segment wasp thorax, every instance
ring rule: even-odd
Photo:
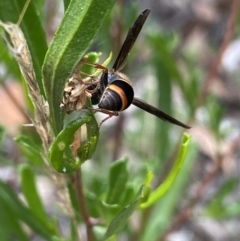
[[[114,111],[122,111],[128,108],[132,102],[133,101],[134,93],[133,89],[128,79],[122,79],[119,74],[117,80],[116,75],[117,74],[112,75],[113,79],[114,80],[110,79],[109,82],[110,83],[104,92],[101,98],[100,102],[98,106],[103,109]]]

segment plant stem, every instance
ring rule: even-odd
[[[74,185],[77,195],[79,203],[80,209],[82,213],[83,218],[86,225],[87,239],[89,241],[94,241],[94,236],[92,230],[92,225],[91,221],[87,208],[84,196],[83,190],[82,179],[82,175],[81,168],[79,168],[76,173],[75,176],[75,180]]]

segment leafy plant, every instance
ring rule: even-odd
[[[47,240],[116,240],[122,235],[129,240],[160,240],[168,232],[167,227],[172,223],[175,228],[173,218],[177,205],[188,202],[187,210],[191,210],[199,198],[182,195],[188,186],[189,174],[196,158],[198,148],[196,143],[190,145],[190,135],[179,131],[176,127],[169,128],[169,124],[154,119],[144,112],[133,111],[125,122],[123,112],[118,118],[117,125],[112,127],[110,121],[99,128],[99,123],[88,96],[83,94],[85,103],[89,108],[66,113],[66,108],[61,108],[67,83],[71,82],[75,75],[85,82],[87,78],[98,79],[103,70],[93,63],[106,67],[112,59],[111,50],[115,59],[126,32],[141,11],[136,5],[125,9],[121,4],[112,0],[63,0],[64,15],[48,46],[46,36],[48,32],[44,27],[48,20],[44,1],[13,0],[0,2],[0,17],[4,42],[0,43],[1,47],[5,48],[1,60],[6,72],[1,82],[8,76],[14,76],[26,88],[26,97],[29,109],[28,113],[36,131],[23,127],[19,136],[14,137],[21,151],[21,164],[17,167],[18,186],[26,202],[20,199],[9,185],[0,180],[0,211],[1,215],[0,240],[30,240],[36,236]],[[152,18],[148,20],[143,29],[144,44],[140,36],[123,72],[129,74],[130,79],[139,79],[143,98],[169,113],[176,112],[180,117],[189,118],[192,122],[199,108],[206,106],[209,122],[208,126],[219,144],[225,138],[221,126],[224,113],[218,104],[218,100],[214,97],[201,99],[204,87],[197,81],[203,72],[192,69],[191,55],[184,54],[181,65],[172,52],[180,45],[179,36],[167,35],[151,27]],[[239,213],[238,200],[229,207],[225,207],[225,198],[237,189],[237,179],[232,179],[223,184],[216,196],[201,213],[213,218],[236,217]],[[56,197],[49,208],[45,203],[38,186],[41,176],[46,177],[54,187]],[[179,108],[174,105],[174,94],[176,90],[180,92],[183,108]],[[5,128],[1,126],[0,133],[2,149],[7,136]],[[8,167],[9,159],[1,153],[1,162]],[[67,231],[63,231],[61,217],[64,217]],[[132,82],[137,96],[139,83]],[[81,227],[84,223],[86,228],[86,235],[85,239]],[[151,83],[152,73],[156,76],[157,81]],[[137,220],[139,226],[137,230],[132,224]],[[16,61],[20,67],[21,73],[16,69]],[[187,69],[187,74],[182,71],[182,66]],[[148,51],[144,51],[140,44],[144,45]],[[119,13],[124,10],[125,18]],[[219,147],[218,154],[222,154]],[[25,230],[26,225],[30,231]]]

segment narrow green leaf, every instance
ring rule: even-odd
[[[239,179],[238,178],[234,178],[225,182],[218,190],[216,194],[212,199],[210,203],[206,208],[204,212],[205,215],[210,216],[214,218],[230,218],[239,215],[240,211],[240,200],[234,201],[233,200],[230,204],[229,201],[227,206],[225,202],[224,203],[225,198],[229,197],[230,193],[234,191],[238,187],[239,183]]]
[[[143,197],[143,194],[144,186],[142,186],[139,191],[132,203],[131,203],[122,210],[114,217],[109,226],[106,233],[104,238],[107,239],[111,237],[113,235],[121,231],[124,227],[127,221],[137,207],[141,201]]]
[[[39,221],[49,232],[54,233],[53,227],[49,221],[45,210],[36,188],[36,182],[34,174],[30,166],[25,164],[24,164],[19,167],[19,169],[21,180],[20,179],[22,189],[25,197],[28,204],[28,206],[31,211],[36,217]]]
[[[239,200],[232,202],[227,204],[227,205],[224,203],[210,203],[212,204],[210,208],[209,206],[206,211],[205,210],[204,215],[215,219],[222,219],[239,217],[240,213],[240,200]]]
[[[78,241],[79,240],[78,231],[78,230],[74,222],[71,220],[70,224],[71,236],[70,240],[73,241]]]
[[[168,44],[160,33],[151,35],[149,39],[152,49],[157,50],[157,52],[153,53],[152,66],[154,69],[156,77],[158,86],[156,87],[158,91],[157,96],[156,94],[157,107],[171,115],[172,111],[172,80],[176,72],[175,66],[171,54],[168,49]],[[155,133],[155,137],[156,141],[154,142],[156,151],[156,156],[158,156],[160,160],[166,160],[170,144],[169,133],[169,124],[167,123],[157,121],[157,127]]]
[[[136,193],[135,190],[134,186],[130,185],[127,185],[125,188],[124,196],[123,197],[121,202],[121,206],[125,206],[132,201]]]
[[[155,45],[153,49],[157,49],[158,50],[156,58],[157,58],[161,61],[164,66],[164,68],[171,76],[173,78],[178,81],[178,83],[182,89],[183,85],[183,79],[181,74],[176,63],[176,61],[171,51],[173,50],[171,49],[169,49],[169,39],[168,39],[159,33],[155,33],[151,35],[149,39],[151,45]],[[158,80],[161,81],[163,80]]]
[[[71,0],[63,0],[65,12],[66,10],[67,9],[69,4]]]
[[[51,116],[51,120],[54,132],[57,134],[63,127],[63,112],[60,108],[64,85],[67,80],[71,75],[76,65],[82,58],[88,49],[112,7],[115,1],[113,0],[72,0],[68,6],[61,24],[56,33],[47,53],[43,67],[43,76],[45,88],[48,98]]]
[[[209,124],[211,129],[214,133],[216,137],[218,140],[219,142],[221,139],[220,124],[221,124],[224,114],[224,110],[220,104],[217,98],[211,95],[207,97],[209,98],[208,99],[207,108],[209,116]]]
[[[90,192],[90,190],[88,190],[85,195],[87,206],[87,208],[91,217],[99,218],[100,216],[104,216],[104,218],[106,213],[105,210],[107,210],[103,208],[103,205],[101,199],[102,199],[101,196],[97,195],[93,192]]]
[[[48,229],[46,229],[43,225],[39,223],[35,216],[21,203],[17,197],[13,192],[6,184],[1,181],[0,182],[0,210],[3,206],[1,205],[2,201],[5,205],[7,205],[8,210],[9,208],[13,214],[12,216],[11,214],[11,218],[24,222],[27,226],[46,240],[52,241],[54,238]]]
[[[21,73],[17,63],[12,57],[11,53],[9,53],[9,49],[7,48],[6,43],[2,37],[0,40],[0,47],[1,51],[0,56],[0,60],[1,64],[3,61],[4,65],[4,71],[1,75],[0,77],[0,81],[1,83],[5,81],[7,78],[7,76],[12,76],[17,79],[21,79]],[[0,33],[2,36],[3,32],[3,29],[0,29]]]
[[[142,209],[147,208],[155,203],[164,195],[165,195],[168,190],[169,190],[176,179],[184,163],[190,140],[190,136],[186,133],[184,133],[182,139],[180,149],[175,163],[171,171],[163,183],[156,189],[151,193],[147,201],[143,203],[141,203],[139,207]]]
[[[118,204],[109,204],[103,201],[101,202],[102,216],[103,214],[106,218],[108,214],[110,217],[114,216],[120,211],[123,206],[121,206]]]
[[[76,120],[71,122],[65,126],[63,130],[61,131],[52,144],[49,151],[49,155],[51,163],[55,170],[62,173],[67,173],[75,171],[79,168],[82,163],[91,157],[95,150],[97,144],[98,138],[98,126],[95,120],[90,112],[83,113],[82,111],[77,113],[82,114],[80,115],[87,114],[84,116],[80,117]],[[87,140],[84,144],[80,143],[80,148],[77,149],[77,156],[74,157],[73,152],[70,148],[74,141],[74,135],[79,129],[79,128],[86,123],[87,131]]]
[[[122,159],[113,163],[110,168],[109,179],[109,187],[108,192],[106,198],[106,203],[111,204],[118,204],[120,203],[124,193],[127,180],[128,180],[127,160],[127,158],[123,158],[125,159]]]
[[[40,19],[38,14],[36,10],[34,1],[30,1],[30,2],[20,25],[26,39],[31,55],[36,76],[40,90],[42,95],[44,95],[44,91],[43,89],[41,69],[47,48],[47,45],[45,33],[41,25]],[[19,17],[26,1],[27,0],[12,0],[10,1],[0,1],[0,19],[4,22],[8,22],[17,23]]]
[[[42,150],[41,150],[40,146],[39,146],[33,142],[32,138],[27,137],[29,136],[23,136],[23,135],[15,138],[15,141],[22,147],[26,157],[32,162],[39,165],[43,163],[43,162],[42,153],[41,155]]]
[[[13,236],[17,237],[18,239],[19,240],[24,241],[28,241],[27,235],[22,228],[19,221],[17,216],[11,209],[7,203],[1,197],[0,199],[0,206],[1,220],[4,220],[4,223],[3,221],[1,222],[0,233],[0,240],[11,240],[10,237]],[[1,190],[0,193],[1,195]]]
[[[67,185],[68,190],[72,206],[73,209],[76,217],[79,223],[82,219],[81,218],[81,209],[80,211],[79,203],[76,192],[73,187],[72,182],[68,182]]]
[[[43,6],[44,6],[45,0],[36,0],[35,3],[36,9],[40,12]]]
[[[197,71],[189,71],[189,75],[190,75],[188,80],[186,80],[186,83],[184,87],[184,90],[183,94],[186,100],[186,104],[188,105],[190,116],[194,116],[194,114],[196,110],[196,96],[198,96],[200,91],[199,76],[199,74],[195,73]]]
[[[77,153],[80,158],[81,163],[82,163],[91,158],[96,148],[97,142],[97,138],[98,138],[96,134],[95,136],[91,136],[89,140],[78,149]]]
[[[182,194],[186,187],[189,182],[189,174],[194,163],[197,158],[198,148],[191,142],[188,149],[184,164],[179,173],[177,179],[171,186],[169,190],[156,204],[151,207],[151,213],[148,220],[151,220],[151,222],[146,222],[143,229],[141,231],[139,237],[141,237],[139,241],[144,241],[149,239],[150,236],[152,240],[157,240],[164,232],[167,228],[171,224],[180,200],[182,200]]]
[[[0,125],[0,145],[1,145],[5,137],[5,131],[4,127]]]

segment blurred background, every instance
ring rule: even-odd
[[[174,186],[155,206],[142,214],[134,213],[127,227],[132,230],[130,235],[123,233],[118,240],[161,240],[230,241],[239,240],[240,234],[239,224],[240,220],[240,188],[239,184],[240,170],[240,77],[240,35],[239,0],[190,0],[132,1],[118,0],[93,45],[89,51],[102,52],[102,63],[112,50],[113,54],[112,65],[120,49],[129,28],[143,10],[149,8],[151,12],[130,54],[122,71],[128,75],[132,82],[136,96],[155,106],[192,127],[188,132],[191,136],[191,143],[184,166]],[[93,158],[82,166],[86,189],[103,189],[107,182],[107,172],[109,165],[120,158],[127,157],[129,162],[130,178],[132,185],[142,183],[148,171],[152,170],[155,176],[153,186],[158,186],[164,179],[174,163],[183,129],[164,122],[132,105],[118,117],[113,117],[104,123],[100,131],[100,140]],[[0,178],[21,196],[16,166],[21,163],[30,163],[37,171],[38,189],[49,213],[59,216],[63,231],[66,216],[53,204],[57,202],[55,195],[56,190],[50,178],[41,171],[34,161],[29,160],[13,139],[20,134],[31,135],[39,143],[33,128],[22,125],[31,123],[27,115],[29,106],[26,96],[26,91],[17,65],[9,54],[2,38],[0,44],[1,53],[0,64],[0,124],[5,131],[0,154]],[[46,0],[41,11],[42,23],[46,31],[47,38],[50,42],[63,16],[63,6],[60,0]],[[106,116],[100,114],[96,114],[99,122]],[[40,240],[33,236],[33,240]]]

